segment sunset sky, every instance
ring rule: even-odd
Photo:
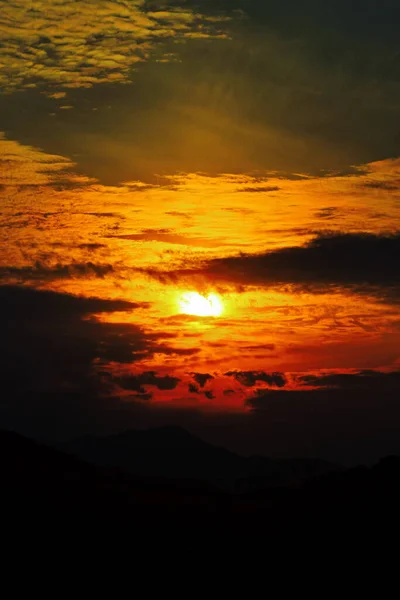
[[[174,422],[234,450],[281,456],[320,456],[346,463],[400,450],[400,85],[398,25],[400,21],[400,3],[396,0],[169,0],[0,0],[0,263],[2,423],[21,432],[50,440]]]

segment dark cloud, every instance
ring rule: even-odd
[[[230,282],[239,285],[261,285],[292,284],[310,286],[322,284],[325,292],[327,284],[358,286],[360,290],[362,285],[395,288],[400,285],[400,264],[398,260],[400,253],[400,234],[387,235],[361,234],[339,234],[320,235],[304,246],[284,248],[259,254],[241,254],[236,256],[211,260],[198,270],[178,270],[173,273],[150,271],[149,274],[164,281],[200,276],[216,281]]]
[[[140,304],[123,300],[110,300],[92,297],[79,297],[67,294],[43,290],[39,291],[28,287],[2,285],[0,291],[1,319],[15,323],[21,322],[25,324],[30,321],[40,320],[57,321],[58,319],[75,320],[94,313],[109,313],[117,311],[127,311],[143,306]]]
[[[368,189],[379,190],[397,191],[400,190],[400,181],[397,183],[390,182],[384,181],[375,181],[371,182],[363,183],[363,187]]]
[[[238,190],[239,192],[258,193],[266,193],[278,191],[280,190],[280,188],[276,186],[266,186],[258,187],[254,186],[254,187],[249,186],[247,187],[241,188]]]
[[[339,210],[335,207],[326,207],[316,212],[315,215],[316,217],[324,219],[330,219],[335,216],[338,211]]]
[[[83,298],[70,295],[19,287],[1,286],[0,293],[2,340],[2,367],[9,365],[3,376],[9,380],[9,375],[13,374],[10,385],[28,387],[36,382],[42,382],[45,387],[53,383],[62,386],[66,382],[79,384],[91,378],[93,360],[98,359],[119,361],[123,357],[132,361],[135,353],[152,354],[151,346],[156,345],[155,340],[147,338],[141,329],[135,326],[103,323],[87,317],[94,313],[133,310],[140,305],[124,301],[112,301],[93,298]]]
[[[127,323],[108,323],[94,319],[93,314],[134,310],[142,305],[125,301],[78,297],[67,294],[13,286],[0,286],[0,384],[1,388],[0,421],[3,427],[15,429],[29,435],[55,438],[90,432],[108,432],[138,425],[143,421],[152,423],[152,411],[143,413],[141,406],[149,403],[153,396],[146,386],[172,391],[180,381],[176,378],[148,371],[131,378],[120,379],[113,372],[114,362],[132,366],[136,361],[153,358],[155,354],[190,355],[193,351],[182,348],[177,350],[158,340],[158,335],[146,332],[140,327]],[[121,383],[133,393],[121,399],[118,394]]]
[[[153,394],[151,393],[141,392],[137,394],[133,394],[132,397],[134,401],[138,401],[136,400],[147,402],[153,399]]]
[[[243,346],[240,348],[243,350],[254,351],[260,351],[264,350],[271,351],[275,350],[276,348],[275,344],[270,344],[266,343],[268,344],[249,345]]]
[[[297,381],[302,384],[309,386],[314,386],[324,388],[357,389],[371,390],[372,388],[378,390],[400,390],[400,371],[388,372],[390,373],[371,370],[363,370],[356,373],[339,373],[317,374],[310,374],[299,377]]]
[[[154,346],[154,353],[158,353],[168,355],[172,355],[185,357],[185,356],[189,357],[197,354],[202,350],[198,348],[177,348],[169,346],[165,344],[158,344]]]
[[[279,372],[267,373],[263,371],[232,371],[225,373],[226,376],[235,378],[238,382],[247,387],[251,387],[255,386],[258,382],[262,382],[266,383],[271,386],[280,388],[286,386],[287,380],[284,374]]]
[[[106,245],[101,243],[96,243],[93,242],[89,243],[83,243],[78,245],[78,248],[90,251],[94,251],[107,247]]]
[[[198,386],[192,383],[188,383],[188,391],[192,394],[203,395],[208,399],[210,400],[215,399],[215,394],[210,390],[202,390]]]
[[[32,266],[17,267],[11,266],[6,266],[0,267],[0,279],[7,280],[14,279],[22,281],[49,281],[58,279],[91,278],[103,278],[113,273],[114,269],[112,265],[108,264],[96,264],[91,262],[83,263],[74,262],[69,264],[63,264],[59,263],[52,266],[37,262]]]
[[[143,392],[143,386],[152,386],[156,387],[160,390],[174,390],[181,381],[179,378],[173,377],[168,375],[164,376],[158,376],[156,372],[152,371],[147,371],[137,375],[133,375],[115,378],[114,377],[114,382],[121,386],[122,388],[144,393]]]
[[[211,374],[205,373],[207,374],[199,373],[192,373],[190,374],[199,386],[203,388],[209,380],[210,381],[214,379],[214,378]]]
[[[358,48],[354,41],[359,40],[363,47],[368,47],[368,42],[373,38],[373,43],[377,41],[395,45],[397,41],[395,24],[400,17],[400,9],[397,3],[390,1],[383,3],[378,0],[355,0],[350,4],[345,0],[337,0],[331,3],[322,3],[317,0],[305,0],[300,4],[295,0],[270,0],[267,4],[262,0],[202,0],[200,4],[204,10],[213,10],[217,12],[241,10],[247,14],[251,23],[245,22],[250,28],[253,22],[256,26],[268,24],[269,28],[295,38],[304,38],[319,48],[323,47],[327,48],[338,40],[339,36],[343,36],[344,48],[336,47],[337,56],[322,56],[333,61],[341,56],[352,42]],[[183,0],[180,4],[192,5],[191,0]]]
[[[204,237],[194,237],[180,234],[173,230],[163,229],[156,230],[154,229],[146,229],[140,233],[109,236],[121,239],[136,241],[152,242],[153,241],[171,244],[193,246],[202,248],[215,247],[215,246],[228,245],[227,243],[220,243],[216,244],[215,240],[211,240]]]
[[[400,380],[398,372],[385,374],[377,372],[363,375],[359,374],[352,378],[343,373],[327,379],[315,377],[314,382],[324,387],[310,391],[272,390],[259,394],[248,400],[247,404],[251,411],[254,437],[258,439],[259,447],[270,445],[271,452],[284,456],[318,456],[345,463],[371,461],[386,454],[400,453],[400,408],[399,404]],[[260,441],[263,433],[264,443]]]
[[[158,341],[158,335],[143,331],[140,327],[127,323],[109,323],[96,320],[92,315],[96,313],[134,310],[142,305],[132,302],[78,297],[66,294],[44,291],[39,291],[24,287],[0,286],[0,328],[1,332],[0,355],[1,381],[3,397],[13,397],[16,393],[55,392],[70,390],[89,394],[109,393],[114,384],[101,370],[101,365],[112,363],[131,364],[136,361],[152,357],[156,354],[172,355],[176,354],[191,355],[191,350],[176,349]],[[157,385],[161,389],[172,389],[177,380],[168,376],[159,378],[152,372],[142,375],[141,384]]]
[[[118,213],[106,212],[84,212],[86,213],[82,213],[82,214],[100,218],[114,218],[122,220],[126,219],[126,217],[125,216]]]

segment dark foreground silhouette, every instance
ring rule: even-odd
[[[10,527],[36,525],[42,529],[92,525],[103,528],[110,526],[115,530],[145,533],[168,531],[202,534],[224,534],[261,536],[298,531],[317,531],[322,534],[379,530],[394,531],[399,525],[400,477],[400,457],[387,457],[371,468],[361,467],[346,470],[318,461],[279,461],[256,458],[246,459],[209,445],[183,431],[169,428],[146,432],[131,432],[103,440],[87,439],[69,445],[69,453],[33,441],[11,432],[0,432],[1,479],[5,521]],[[93,464],[71,454],[73,448],[97,463]],[[132,472],[110,465],[122,464]],[[228,469],[226,479],[220,477],[224,468]],[[192,473],[186,471],[191,461],[193,466]],[[237,490],[229,489],[235,481]]]
[[[294,483],[318,475],[339,469],[327,461],[306,459],[290,460],[272,460],[262,456],[253,456],[246,458],[228,450],[208,443],[180,427],[167,426],[153,429],[133,430],[105,437],[85,437],[59,445],[59,449],[79,457],[86,461],[103,466],[116,466],[135,475],[198,480],[208,482],[221,489],[238,492]]]

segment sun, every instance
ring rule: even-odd
[[[221,315],[223,311],[223,305],[220,297],[216,293],[211,293],[206,296],[201,295],[197,292],[186,292],[180,296],[179,304],[181,313],[191,315],[206,317],[208,316],[213,317],[217,317]]]

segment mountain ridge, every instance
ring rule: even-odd
[[[241,483],[245,488],[247,479],[249,487],[265,487],[298,482],[304,479],[340,469],[341,467],[320,459],[288,459],[276,460],[262,456],[253,456],[245,457],[219,446],[215,446],[180,427],[166,427],[143,429],[130,429],[123,432],[102,437],[86,436],[58,445],[59,448],[94,464],[118,467],[135,475],[180,478],[191,478],[210,482],[234,491]]]
[[[17,530],[24,534],[32,528],[42,536],[43,530],[72,533],[79,536],[88,526],[104,533],[105,528],[124,537],[129,533],[149,536],[163,534],[193,536],[228,535],[254,537],[275,535],[282,540],[282,533],[301,537],[313,532],[326,538],[327,533],[358,537],[368,526],[368,535],[385,530],[393,531],[400,523],[398,509],[400,498],[400,457],[388,456],[372,467],[360,467],[335,471],[312,477],[296,485],[280,485],[234,493],[220,489],[204,481],[134,476],[119,469],[94,465],[56,449],[14,433],[0,431],[0,476],[5,526],[10,528],[14,537]]]

